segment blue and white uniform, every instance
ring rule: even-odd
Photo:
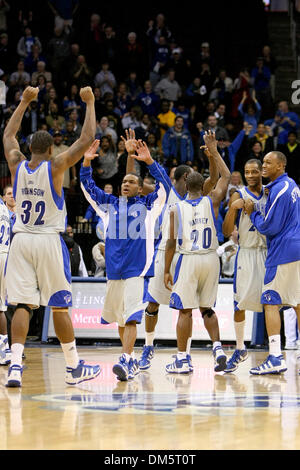
[[[165,287],[164,280],[165,252],[166,244],[169,238],[170,218],[170,210],[179,202],[185,199],[186,197],[181,197],[176,190],[172,185],[165,208],[160,217],[160,235],[158,240],[156,243],[156,249],[154,271],[154,277],[150,278],[148,288],[148,292],[146,296],[147,301],[156,303],[160,305],[169,305],[170,301],[171,292]],[[170,269],[171,276],[174,276],[176,263],[179,255],[177,243],[176,252],[173,258]]]
[[[265,271],[265,262],[267,254],[267,250],[266,237],[257,231],[250,219],[243,209],[239,209],[238,215],[236,223],[239,235],[239,247],[235,262],[234,279],[234,300],[235,310],[248,310],[256,312],[260,312],[264,309],[261,304],[261,296],[263,287]],[[265,214],[265,209],[267,198],[263,187],[260,195],[256,197],[246,186],[238,191],[241,198],[245,200],[249,199],[254,202],[256,210],[260,211],[261,214]]]
[[[81,187],[86,198],[99,216],[103,222],[103,232],[105,240],[105,248],[106,270],[108,281],[105,302],[102,314],[102,323],[118,322],[119,326],[124,326],[127,322],[135,320],[137,324],[141,322],[143,313],[145,308],[146,280],[154,275],[154,262],[155,223],[164,208],[172,185],[164,169],[155,161],[149,168],[151,174],[157,181],[155,191],[146,196],[138,196],[130,198],[124,197],[118,197],[106,193],[96,186],[92,178],[92,169],[88,167],[81,167],[80,173]]]
[[[67,307],[72,305],[70,263],[68,250],[60,234],[65,231],[66,223],[66,211],[63,192],[60,197],[54,190],[51,169],[51,161],[43,161],[33,170],[29,168],[28,161],[23,161],[18,165],[14,183],[13,192],[16,203],[16,218],[13,228],[14,236],[12,240],[8,258],[6,275],[8,303],[13,305],[20,303],[31,305],[35,308],[41,305],[46,306]]]
[[[289,305],[294,307],[300,304],[300,190],[294,180],[285,173],[272,182],[267,185],[269,192],[264,215],[258,211],[254,211],[250,217],[253,224],[261,234],[265,235],[267,240],[267,247],[266,270],[262,295],[261,300],[261,304],[282,305]]]
[[[207,196],[198,199],[183,201],[177,204],[174,213],[178,221],[178,232],[177,237],[179,249],[179,257],[176,266],[170,303],[170,307],[178,309],[186,309],[202,307],[206,307],[210,308],[214,307],[217,295],[218,284],[220,268],[219,258],[216,252],[218,245],[215,214],[213,208],[211,198]]]
[[[0,199],[0,311],[6,311],[7,309],[5,304],[6,294],[5,269],[10,243],[10,236],[11,232],[10,221],[10,216],[9,211],[1,198]]]

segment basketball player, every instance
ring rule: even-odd
[[[262,165],[260,161],[256,159],[251,159],[246,162],[244,169],[244,176],[248,185],[234,192],[229,201],[229,208],[224,220],[223,227],[224,236],[229,238],[236,224],[238,229],[239,241],[239,247],[235,262],[234,279],[234,324],[236,336],[236,348],[233,354],[227,363],[227,366],[224,372],[228,373],[236,370],[239,364],[247,359],[248,355],[244,342],[245,316],[245,310],[256,312],[262,312],[261,297],[265,271],[265,263],[267,252],[266,240],[265,236],[259,233],[253,225],[249,217],[244,211],[244,206],[245,200],[250,199],[258,210],[264,215],[267,196],[262,185]]]
[[[177,325],[177,340],[178,352],[174,362],[166,366],[166,371],[170,373],[183,374],[191,372],[186,352],[187,343],[190,333],[192,321],[192,309],[200,308],[205,326],[213,343],[213,353],[215,360],[214,371],[219,372],[226,368],[226,356],[221,346],[218,322],[217,316],[213,310],[216,301],[220,268],[219,259],[216,252],[218,245],[216,226],[216,220],[221,202],[225,197],[230,179],[230,172],[217,150],[217,142],[214,133],[209,131],[204,137],[205,143],[210,153],[217,159],[221,177],[210,196],[203,197],[203,188],[204,180],[201,174],[195,172],[188,175],[186,182],[188,193],[187,199],[176,204],[170,213],[170,237],[166,245],[165,260],[165,274],[164,279],[166,288],[171,289],[168,284],[172,285],[170,307],[179,310],[179,315]],[[174,281],[170,271],[172,262],[176,249],[177,240],[179,247],[179,257],[175,268]]]
[[[62,187],[64,172],[78,162],[83,154],[89,147],[94,138],[96,126],[94,104],[94,96],[89,86],[80,90],[81,99],[86,103],[86,114],[80,138],[66,151],[51,160],[53,139],[45,130],[34,133],[31,142],[31,158],[29,163],[21,152],[16,136],[24,114],[31,101],[36,100],[39,88],[27,87],[23,93],[21,101],[9,121],[4,133],[4,149],[11,175],[16,203],[16,221],[13,228],[14,235],[9,252],[6,275],[8,302],[17,306],[12,321],[11,365],[8,372],[7,387],[22,387],[22,355],[32,313],[32,309],[43,305],[52,307],[54,326],[65,356],[66,366],[66,383],[71,386],[93,378],[100,374],[100,366],[86,366],[83,361],[79,361],[72,322],[68,314],[68,307],[72,305],[70,264],[67,249],[59,234],[65,230],[66,220],[66,212]]]
[[[113,366],[113,371],[119,380],[126,381],[135,377],[139,371],[138,363],[134,355],[134,346],[137,332],[136,325],[141,322],[145,304],[144,294],[147,278],[153,276],[154,234],[155,222],[165,206],[171,187],[171,181],[162,167],[152,159],[149,151],[145,143],[134,141],[132,133],[127,134],[131,144],[137,153],[134,158],[147,164],[150,172],[157,182],[155,191],[146,196],[142,196],[143,186],[143,180],[135,174],[129,173],[123,179],[120,198],[106,193],[97,187],[92,178],[91,160],[98,156],[96,152],[100,142],[96,140],[84,157],[84,161],[80,172],[81,186],[85,196],[103,222],[104,229],[106,270],[108,280],[107,289],[101,322],[105,324],[117,322],[122,346],[122,354],[118,363]]]
[[[8,343],[7,324],[6,317],[4,313],[7,309],[5,302],[6,295],[5,280],[4,271],[5,273],[5,266],[9,249],[10,241],[10,217],[9,212],[2,198],[0,198],[0,365],[7,365],[10,361],[10,351]]]
[[[266,187],[269,192],[265,209],[265,215],[255,208],[253,201],[249,199],[245,202],[245,210],[249,216],[254,226],[261,234],[266,236],[268,251],[265,265],[266,270],[261,300],[265,310],[266,325],[269,341],[269,354],[265,361],[257,367],[251,369],[250,373],[256,375],[273,374],[285,372],[287,368],[281,350],[280,332],[281,324],[279,311],[280,305],[294,306],[299,323],[300,319],[300,192],[299,188],[293,179],[289,178],[285,170],[287,161],[285,155],[278,151],[271,151],[264,157],[262,169],[262,176],[269,179],[270,183]]]

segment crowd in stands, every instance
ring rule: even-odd
[[[94,91],[97,122],[96,138],[100,138],[99,156],[93,163],[94,178],[98,186],[118,194],[119,187],[126,170],[127,154],[121,137],[128,128],[134,129],[137,138],[145,141],[150,149],[152,157],[160,163],[171,173],[173,168],[183,163],[208,176],[208,161],[202,149],[204,132],[209,129],[215,131],[219,144],[219,151],[232,173],[232,188],[244,183],[236,174],[243,174],[244,163],[250,158],[262,159],[272,149],[281,149],[288,159],[287,172],[300,184],[300,146],[297,137],[300,121],[296,113],[290,111],[286,101],[275,103],[274,96],[276,61],[269,46],[265,44],[257,53],[257,61],[245,67],[241,59],[241,67],[237,76],[232,76],[225,64],[217,64],[208,38],[204,37],[192,59],[185,51],[177,38],[176,32],[169,29],[167,16],[161,13],[150,19],[144,30],[138,25],[135,31],[120,31],[112,24],[107,24],[99,13],[91,13],[88,24],[80,24],[80,29],[74,27],[73,18],[80,3],[76,0],[65,2],[53,0],[44,3],[52,30],[50,37],[39,37],[36,18],[30,9],[19,9],[17,27],[12,34],[6,23],[13,1],[0,0],[0,130],[2,135],[6,124],[19,103],[24,88],[29,84],[39,87],[38,101],[31,103],[20,128],[18,137],[22,152],[29,157],[31,134],[40,129],[48,130],[54,139],[54,156],[61,152],[78,138],[81,132],[85,109],[79,95],[80,88],[89,85]],[[78,216],[86,218],[87,208],[79,186],[79,164],[66,173],[64,183],[69,222],[72,226]],[[148,178],[147,168],[137,162],[136,171],[144,178]],[[1,177],[5,177],[5,161],[2,145],[0,151]],[[231,189],[220,210],[221,221],[227,206]],[[101,258],[102,245],[98,245],[97,258]],[[225,241],[220,230],[220,242]],[[89,218],[95,227],[92,213]],[[126,41],[121,40],[125,33]]]

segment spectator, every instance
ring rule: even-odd
[[[11,74],[10,79],[10,85],[19,89],[23,89],[30,84],[30,76],[25,70],[24,61],[20,60],[17,65],[17,70]]]
[[[88,273],[84,261],[81,248],[75,241],[72,227],[69,225],[67,225],[66,230],[62,235],[63,238],[67,246],[69,253],[70,258],[71,272],[72,276],[88,277]]]
[[[217,119],[217,126],[220,127],[226,127],[226,108],[225,104],[221,104],[223,103],[219,104],[214,114]]]
[[[300,145],[297,139],[297,133],[294,131],[290,131],[288,134],[288,140],[287,144],[282,144],[277,146],[277,150],[283,152],[287,159],[287,164],[286,171],[291,178],[294,179],[297,184],[300,185]]]
[[[207,123],[205,127],[205,131],[203,129],[202,122],[198,123],[197,127],[200,132],[200,145],[203,145],[203,138],[204,132],[210,130],[210,131],[214,132],[218,141],[220,140],[229,141],[229,136],[227,130],[223,127],[218,126],[218,122],[216,116],[213,114],[208,116]]]
[[[111,25],[105,25],[103,39],[100,46],[100,54],[104,61],[109,63],[113,71],[119,72],[118,66],[118,42],[116,38],[116,33]]]
[[[99,156],[94,161],[95,169],[94,173],[96,183],[102,190],[106,184],[110,183],[114,189],[114,194],[118,194],[118,188],[119,180],[117,172],[118,172],[118,168],[115,147],[111,138],[110,135],[102,136],[100,143]]]
[[[34,44],[30,53],[25,59],[24,63],[25,65],[25,69],[30,75],[37,70],[37,65],[39,61],[46,61],[41,53],[38,45]]]
[[[191,72],[191,64],[190,60],[185,57],[182,48],[177,47],[172,50],[171,56],[167,64],[167,68],[175,71],[176,78],[181,85],[187,87],[190,82],[192,77]]]
[[[155,135],[156,140],[160,137],[160,133],[159,128],[155,123],[153,118],[151,118],[148,114],[144,114],[142,118],[142,120],[141,125],[135,128],[135,132],[136,138],[137,140],[141,139],[142,140],[146,140],[149,134],[151,133]]]
[[[92,255],[96,268],[95,270],[94,277],[98,278],[101,277],[105,277],[105,245],[104,241],[101,241],[92,247]]]
[[[131,98],[128,92],[127,86],[125,82],[121,82],[119,85],[117,93],[115,98],[116,108],[121,118],[126,114],[129,113],[132,106],[132,103]]]
[[[127,42],[122,53],[123,67],[122,73],[123,73],[125,77],[129,74],[131,70],[136,70],[140,79],[143,79],[145,75],[145,55],[144,50],[141,44],[137,42],[137,34],[134,32],[130,32],[127,37]]]
[[[137,80],[137,75],[135,71],[131,71],[128,77],[125,81],[125,82],[127,85],[129,94],[131,97],[132,102],[135,102],[137,98],[137,97],[142,91],[142,86],[141,88],[138,78]]]
[[[183,100],[179,100],[176,106],[174,106],[172,110],[176,116],[182,116],[184,120],[184,124],[185,128],[189,129],[190,125],[190,110],[186,107],[184,102]]]
[[[167,99],[167,100],[175,102],[181,97],[182,93],[181,88],[177,81],[175,79],[175,71],[173,70],[169,70],[167,77],[160,80],[156,86],[154,91],[159,95],[161,99]]]
[[[43,51],[42,50],[42,45],[38,37],[36,37],[32,36],[32,32],[30,28],[26,27],[24,32],[24,36],[19,39],[17,46],[17,52],[21,59],[25,59],[29,56],[32,51],[32,46],[35,45],[38,47],[39,52]]]
[[[118,109],[114,106],[114,103],[112,99],[107,99],[105,102],[103,115],[107,117],[109,121],[109,127],[113,129],[119,135],[121,134],[123,130],[121,122],[121,119],[118,113]]]
[[[232,193],[232,190],[237,191],[243,188],[244,186],[243,179],[241,173],[238,171],[233,171],[231,174],[231,176],[226,195],[225,200],[227,202],[228,202]]]
[[[217,249],[217,253],[221,260],[221,276],[224,278],[233,278],[234,272],[235,261],[238,249],[238,232],[236,226],[235,229],[232,233],[229,240],[223,244]]]
[[[107,117],[103,116],[100,121],[98,127],[97,125],[96,134],[96,138],[98,139],[102,139],[104,135],[105,136],[110,136],[114,145],[116,145],[118,137],[116,132],[110,127],[109,126],[109,121]]]
[[[251,78],[249,72],[247,68],[244,68],[240,70],[239,75],[234,81],[233,85],[232,108],[231,114],[233,118],[237,118],[238,116],[238,107],[242,99],[244,92],[246,92],[248,97],[249,95],[250,97],[249,91],[251,84]]]
[[[95,86],[99,87],[101,92],[102,97],[103,96],[107,93],[109,93],[114,94],[114,90],[116,86],[116,80],[114,75],[109,69],[109,64],[108,62],[104,62],[101,67],[101,71],[95,76]]]
[[[29,105],[25,113],[23,118],[21,127],[22,133],[23,135],[27,136],[32,134],[38,130],[38,127],[41,121],[40,114],[40,112],[38,108],[38,102],[36,101],[32,101]]]
[[[300,126],[300,120],[298,116],[295,112],[289,111],[289,107],[287,101],[280,101],[278,105],[278,109],[274,118],[265,121],[264,124],[270,127],[277,141],[276,145],[280,145],[288,143],[288,133],[291,131],[297,131]]]
[[[130,129],[135,129],[141,125],[143,113],[140,107],[138,106],[133,106],[129,112],[125,115],[123,116],[122,121],[121,119],[123,129],[127,129],[132,128]]]
[[[102,118],[101,117],[105,115],[105,105],[102,98],[101,91],[99,87],[95,87],[94,90],[95,104],[95,108],[96,118],[98,121]]]
[[[269,108],[272,102],[270,86],[271,72],[269,68],[264,64],[264,60],[262,57],[258,57],[256,64],[256,67],[253,68],[251,72],[251,78],[256,94],[257,98],[261,105],[264,109]]]
[[[75,109],[79,113],[81,112],[82,106],[82,102],[79,93],[79,89],[77,85],[73,84],[70,89],[70,91],[67,96],[64,97],[63,102],[63,108],[65,117],[67,117],[70,112]]]
[[[73,131],[77,137],[78,138],[79,138],[82,128],[82,126],[79,121],[79,117],[78,113],[76,109],[74,109],[70,112],[68,120],[72,123],[73,129]]]
[[[162,165],[164,164],[164,155],[162,150],[157,144],[157,139],[155,135],[156,134],[151,133],[150,132],[146,138],[146,142],[150,152],[152,158],[157,161]]]
[[[80,88],[82,88],[86,86],[90,86],[92,82],[92,73],[86,62],[85,56],[81,55],[79,55],[77,59],[77,63],[73,71],[72,75],[72,79],[75,84]]]
[[[156,18],[155,22],[152,20],[149,21],[148,26],[147,35],[150,39],[152,43],[154,43],[158,44],[159,42],[160,37],[163,36],[168,40],[171,38],[171,33],[167,25],[166,26],[165,16],[161,13],[156,16]]]
[[[10,5],[8,4],[6,0],[0,0],[0,31],[6,31],[7,29],[7,13],[8,13],[10,9]]]
[[[104,41],[104,33],[100,15],[96,13],[93,13],[90,18],[89,27],[86,32],[83,32],[82,42],[87,59],[88,63],[94,68],[98,65],[98,59],[103,41]]]
[[[213,85],[214,79],[214,78],[211,71],[209,63],[205,62],[203,62],[201,63],[201,67],[200,76],[201,82],[206,88],[208,93],[210,93]]]
[[[157,116],[158,112],[159,112],[160,100],[158,96],[152,91],[152,85],[150,80],[146,80],[144,84],[144,91],[138,95],[137,99],[137,103],[141,108],[144,114],[147,114],[151,116]]]
[[[265,155],[271,151],[275,149],[274,148],[273,136],[269,134],[271,134],[271,129],[267,126],[264,125],[264,123],[259,123],[257,126],[257,130],[255,134],[254,134],[252,138],[252,142],[256,142],[254,141],[260,142],[261,146],[262,154]],[[250,139],[251,134],[250,132],[249,137]]]
[[[250,101],[247,108],[247,112],[244,111],[244,105],[248,97],[246,92],[243,93],[243,97],[241,102],[238,107],[238,110],[242,117],[244,122],[246,121],[246,122],[252,126],[252,129],[249,136],[251,139],[256,132],[257,128],[257,124],[259,121],[261,113],[261,107],[259,103],[256,98],[255,90],[253,90],[252,95],[252,99],[254,103],[254,105]]]
[[[51,102],[49,106],[49,109],[48,114],[46,117],[46,121],[47,125],[50,130],[58,127],[61,130],[63,130],[65,126],[65,118],[58,113],[58,107],[56,103],[55,102]]]
[[[14,58],[13,53],[9,44],[9,40],[8,35],[9,34],[4,33],[0,34],[0,67],[7,73],[11,73],[12,70],[15,62],[14,63]]]
[[[160,134],[160,139],[158,142],[159,147],[161,147],[163,137],[164,137],[165,132],[175,124],[175,120],[176,116],[174,112],[170,110],[170,104],[168,100],[162,100],[161,105],[161,111],[159,115],[158,116],[158,125],[160,128],[161,136]]]
[[[77,138],[77,134],[74,130],[73,122],[69,120],[70,121],[66,121],[66,127],[65,132],[63,136],[63,141],[65,145],[69,147],[70,146],[75,142]]]
[[[166,162],[166,166],[171,167],[175,165],[186,164],[191,164],[194,158],[194,151],[192,139],[189,131],[184,128],[184,119],[180,116],[175,117],[175,123],[165,134],[163,138],[162,145],[164,156]]]
[[[226,73],[226,70],[222,69],[219,73],[218,77],[215,79],[209,99],[211,100],[215,100],[228,103],[231,99],[231,95],[233,90],[233,82],[232,78],[228,77]]]
[[[154,49],[155,51],[153,61],[151,66],[150,75],[150,81],[152,86],[155,87],[159,81],[166,70],[166,66],[168,62],[170,57],[170,53],[166,38],[164,36],[160,36],[158,43],[159,44],[155,44]]]
[[[55,27],[65,29],[68,33],[72,27],[73,23],[73,18],[78,8],[79,4],[79,0],[69,0],[65,1],[57,0],[48,0],[48,4],[53,13],[55,17]]]
[[[64,175],[63,184],[63,188],[65,197],[66,197],[70,188],[75,186],[77,182],[76,171],[75,165],[65,171]],[[62,132],[56,131],[53,135],[53,144],[54,142],[52,157],[54,160],[56,156],[64,152],[68,149],[68,146],[64,144]]]
[[[49,64],[52,71],[55,71],[55,85],[60,88],[67,75],[69,71],[65,69],[65,64],[69,57],[70,49],[68,37],[61,28],[56,27],[54,30],[54,36],[50,40],[48,44],[48,52]]]
[[[196,105],[200,107],[202,107],[203,104],[207,97],[207,91],[206,86],[202,84],[201,79],[200,77],[195,77],[192,83],[187,87],[186,91],[186,95],[189,99],[191,105]]]
[[[52,80],[52,74],[51,72],[46,70],[46,63],[43,61],[39,60],[36,65],[36,71],[33,72],[31,78],[31,82],[32,86],[36,86],[37,84],[37,80],[40,75],[42,75],[45,77],[45,81],[51,82]]]
[[[270,46],[266,45],[265,45],[262,50],[262,56],[264,61],[264,65],[269,68],[271,74],[270,81],[270,86],[271,94],[274,101],[275,98],[275,72],[277,67],[277,63],[276,60],[273,55],[272,55]]]

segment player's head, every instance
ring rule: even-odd
[[[135,174],[131,173],[125,175],[122,182],[121,187],[121,195],[130,198],[128,197],[133,197],[140,196],[142,192],[143,188],[143,179],[139,176]]]
[[[186,187],[188,192],[194,194],[198,193],[202,193],[204,183],[204,179],[202,175],[200,173],[193,171],[187,176],[186,183]]]
[[[273,181],[279,176],[285,172],[285,168],[287,164],[287,160],[285,155],[281,152],[277,151],[272,151],[265,155],[263,162],[262,169],[262,176],[269,179]]]
[[[13,194],[13,187],[10,185],[6,185],[3,190],[3,194],[2,198],[6,205],[6,206],[10,208],[15,206],[16,204]]]
[[[51,158],[53,146],[53,137],[46,131],[42,131],[42,130],[34,133],[31,140],[30,146],[30,150],[33,156],[34,155],[41,156],[44,160],[48,160]]]
[[[288,142],[290,145],[294,145],[296,143],[297,139],[297,133],[294,131],[290,131],[288,134]]]
[[[246,163],[244,167],[244,174],[247,184],[249,188],[253,188],[261,185],[262,183],[262,164],[260,160],[256,159],[251,159],[246,162]]]
[[[175,169],[174,174],[174,178],[175,182],[183,181],[185,182],[187,178],[187,177],[193,170],[190,166],[186,165],[180,165]]]

